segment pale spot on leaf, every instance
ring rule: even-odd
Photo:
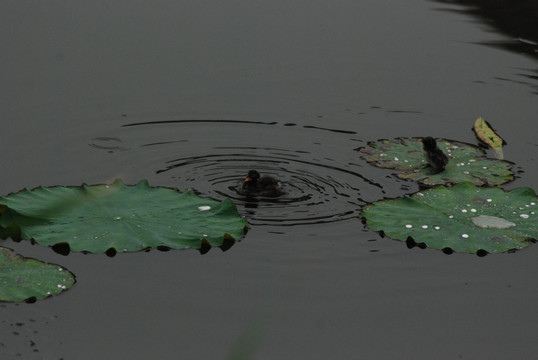
[[[505,219],[493,216],[485,215],[481,215],[476,217],[471,218],[471,221],[477,226],[483,228],[506,229],[512,227],[517,225],[512,222]]]

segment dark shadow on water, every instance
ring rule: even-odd
[[[520,54],[524,54],[538,60],[538,1],[533,0],[434,0],[432,1],[450,5],[461,5],[467,7],[463,10],[455,9],[440,9],[442,10],[471,15],[481,22],[501,33],[508,36],[510,40],[482,42],[481,44],[499,48]],[[529,80],[522,82],[532,87],[537,95],[538,93],[538,86],[535,81],[538,81],[538,69],[522,69],[522,71],[531,71],[532,74],[525,73],[517,74]]]
[[[534,0],[511,0],[507,1],[481,0],[433,0],[445,4],[456,4],[468,7],[468,9],[462,10],[449,10],[461,13],[469,14],[477,18],[482,22],[492,27],[514,39],[515,40],[496,44],[499,46],[519,53],[523,53],[538,58],[538,1]]]

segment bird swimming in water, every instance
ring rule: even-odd
[[[418,140],[423,143],[423,153],[426,160],[429,165],[433,170],[435,174],[436,174],[444,170],[449,160],[446,154],[438,147],[436,142],[434,138],[427,136],[429,137],[421,138]]]
[[[242,192],[247,195],[257,195],[273,197],[283,194],[281,184],[278,180],[272,177],[266,176],[261,177],[258,171],[254,170],[250,170],[241,187]]]

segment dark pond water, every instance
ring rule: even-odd
[[[537,188],[538,125],[537,38],[531,38],[536,22],[530,1],[510,1],[510,9],[530,8],[519,12],[496,11],[467,8],[470,2],[422,1],[282,1],[112,2],[3,2],[0,6],[2,53],[0,60],[0,137],[2,178],[0,195],[38,186],[110,182],[119,177],[129,184],[146,178],[153,185],[193,189],[216,200],[231,197],[253,226],[244,240],[225,252],[215,249],[202,256],[196,250],[123,254],[115,256],[73,254],[63,257],[46,248],[8,241],[3,244],[21,254],[64,265],[77,275],[77,284],[65,294],[32,304],[0,304],[0,359],[347,359],[530,359],[536,356],[538,285],[535,277],[538,245],[512,254],[478,256],[414,249],[365,229],[357,217],[364,203],[417,191],[415,184],[395,179],[389,172],[366,165],[353,150],[371,140],[401,136],[435,136],[475,143],[471,127],[477,116],[484,116],[506,140],[505,156],[525,171],[505,188],[525,186]],[[288,192],[278,201],[247,203],[230,188],[252,168],[281,178]],[[529,24],[530,32],[501,24]],[[250,356],[235,356],[243,350]]]

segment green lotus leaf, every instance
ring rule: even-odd
[[[36,259],[26,258],[16,254],[11,250],[6,248],[0,247],[0,301],[5,302],[17,302],[24,301],[31,302],[51,296],[56,295],[70,288],[75,282],[75,278],[73,274],[64,268],[55,264],[45,263]]]
[[[172,189],[160,187],[150,187],[145,180],[133,186],[126,186],[119,180],[110,185],[40,187],[33,190],[26,190],[0,198],[0,203],[9,207],[0,218],[0,225],[6,229],[14,227],[20,229],[20,235],[7,231],[13,239],[33,239],[36,243],[53,247],[57,251],[65,254],[71,251],[114,254],[118,252],[135,251],[155,247],[162,249],[175,249],[196,248],[204,252],[214,246],[220,246],[224,251],[244,236],[248,222],[239,216],[236,207],[229,199],[219,202],[209,199],[201,198],[191,192],[180,193]]]
[[[487,158],[482,150],[475,146],[451,140],[437,139],[437,145],[449,156],[449,161],[444,171],[435,175],[425,161],[422,151],[422,144],[415,138],[397,138],[395,142],[384,139],[373,142],[369,142],[367,147],[358,148],[362,157],[368,162],[378,167],[395,169],[401,171],[397,176],[403,179],[412,180],[428,186],[452,184],[463,182],[470,182],[476,185],[498,185],[514,180],[514,173],[510,170],[513,164],[507,161]]]
[[[450,252],[482,253],[486,252],[495,253],[504,252],[525,247],[538,238],[538,203],[535,192],[529,188],[519,188],[506,192],[502,189],[477,187],[468,182],[458,184],[450,188],[441,186],[400,198],[379,201],[363,207],[361,215],[367,227],[385,234],[391,238],[414,244],[424,244],[430,248],[441,249]]]

